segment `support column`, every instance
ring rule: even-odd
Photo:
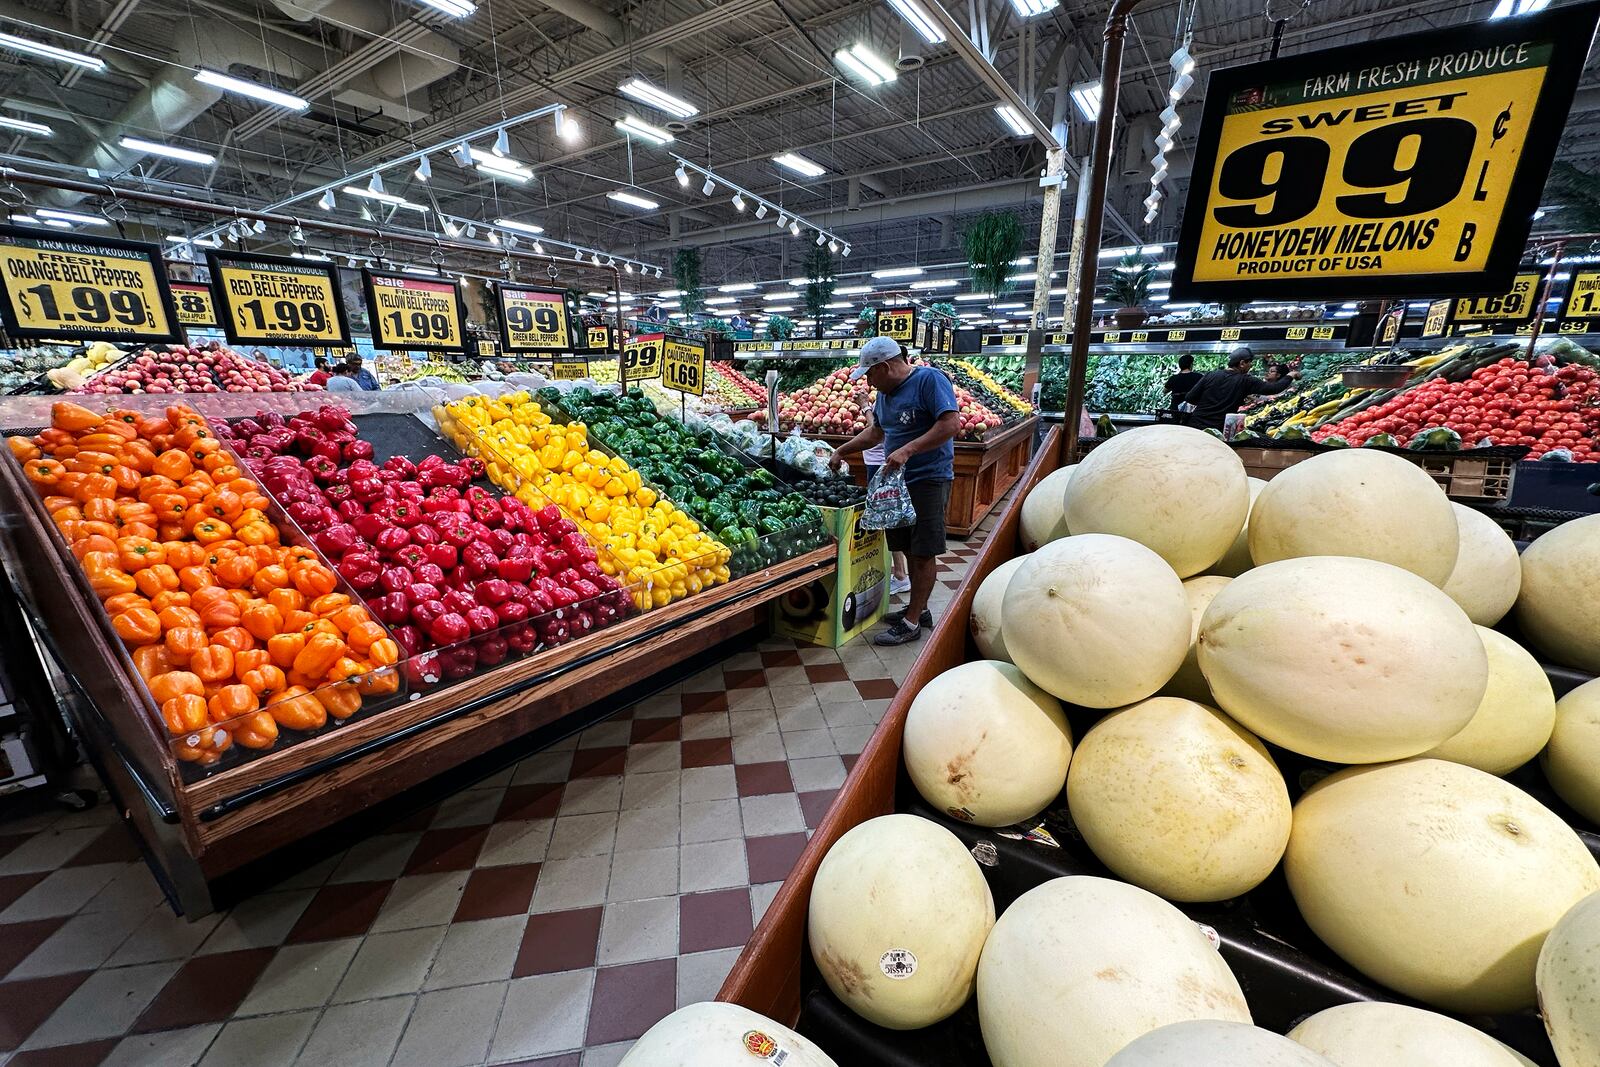
[[[1087,213],[1091,179],[1090,160],[1085,157],[1079,161],[1079,179],[1074,214],[1069,242],[1069,257],[1064,300],[1064,330],[1070,333],[1075,323],[1078,290],[1082,276],[1084,257],[1088,251],[1084,247],[1084,231]]]

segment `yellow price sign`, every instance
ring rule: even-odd
[[[1446,331],[1451,303],[1449,299],[1433,301],[1428,307],[1424,320],[1421,336],[1427,338],[1443,336]]]
[[[1223,328],[1220,332],[1220,340],[1225,341],[1239,340],[1241,337],[1241,329],[1236,327]]]
[[[704,394],[705,360],[705,349],[703,344],[684,342],[670,339],[663,342],[662,353],[662,380],[665,387],[699,396]]]
[[[664,337],[661,333],[636,336],[623,345],[622,362],[624,376],[630,381],[659,378],[662,372],[662,352]]]
[[[1583,320],[1568,320],[1560,322],[1558,332],[1563,333],[1581,334],[1589,332],[1589,323]]]
[[[259,254],[210,251],[208,255],[213,293],[225,334],[231,344],[348,346],[351,338],[334,266]]]
[[[576,381],[589,376],[588,358],[581,356],[570,357],[565,356],[554,359],[551,378],[558,381]]]
[[[1574,271],[1569,282],[1564,305],[1560,314],[1563,319],[1579,319],[1593,317],[1600,317],[1600,271],[1590,270]]]
[[[1166,334],[1166,340],[1170,342],[1184,341],[1186,337],[1186,330],[1169,330]]]
[[[155,343],[181,340],[165,267],[156,245],[105,238],[62,236],[53,231],[6,226],[0,228],[0,313],[8,333],[17,338],[68,337]]]
[[[1130,341],[1133,343],[1143,343],[1149,340],[1149,331],[1133,331],[1130,335]]]
[[[503,285],[498,288],[503,350],[509,352],[536,352],[549,353],[570,351],[573,347],[570,326],[571,321],[565,291],[528,289]]]
[[[1312,327],[1311,334],[1313,340],[1331,340],[1335,338],[1336,334],[1336,330],[1333,326]]]
[[[1575,5],[1512,19],[1491,20],[1211,72],[1170,297],[1182,300],[1341,299],[1355,290],[1371,295],[1419,295],[1438,291],[1477,292],[1502,288],[1515,272],[1600,12],[1594,5]]]
[[[1285,339],[1290,340],[1303,340],[1307,338],[1309,332],[1307,327],[1300,326],[1286,328],[1285,335]]]
[[[385,350],[464,351],[466,346],[465,308],[457,286],[452,281],[385,273],[364,269],[363,276],[371,316],[372,340],[375,348]]]
[[[178,322],[184,326],[216,327],[218,323],[210,287],[204,283],[184,282],[174,282],[170,285]]]
[[[613,347],[611,341],[612,328],[607,325],[591,325],[585,327],[586,349],[590,351],[609,352]]]
[[[1378,334],[1378,343],[1383,344],[1391,344],[1397,340],[1405,318],[1407,307],[1402,303],[1385,313]]]
[[[1103,343],[1119,343],[1121,340],[1121,331],[1106,331],[1102,339]]]
[[[481,339],[476,342],[476,349],[477,355],[481,358],[493,358],[496,354],[495,343],[491,340]]]
[[[877,331],[879,335],[906,343],[912,342],[915,336],[917,321],[916,309],[912,307],[881,308],[877,317]]]
[[[1543,272],[1534,270],[1518,273],[1510,289],[1495,295],[1459,298],[1455,300],[1451,318],[1454,323],[1475,322],[1519,322],[1532,318],[1543,277]]]

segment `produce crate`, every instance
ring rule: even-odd
[[[866,1067],[982,1067],[987,1064],[972,1000],[946,1021],[918,1032],[890,1032],[867,1023],[831,995],[809,955],[805,931],[810,890],[823,856],[851,827],[893,811],[912,812],[946,827],[976,852],[999,911],[1023,892],[1051,878],[1074,874],[1108,874],[1076,833],[1062,798],[1038,819],[1051,840],[1008,838],[1008,828],[988,829],[959,823],[931,809],[911,786],[899,754],[909,706],[929,680],[969,658],[968,620],[977,588],[993,569],[1015,554],[1024,493],[1059,464],[1060,432],[1054,428],[1022,480],[1023,493],[1013,500],[929,638],[874,735],[720,991],[718,996],[797,1027],[841,1063]],[[1337,1004],[1365,1000],[1405,1000],[1355,972],[1317,939],[1299,916],[1280,870],[1258,888],[1228,902],[1177,905],[1185,914],[1216,931],[1219,948],[1245,992],[1257,1024],[1283,1033],[1305,1015]],[[1471,1021],[1544,1067],[1557,1065],[1537,1013],[1531,1012]],[[1563,805],[1552,804],[1536,765],[1529,765],[1513,779],[1570,822],[1591,851],[1600,857],[1600,836]],[[1274,749],[1293,796],[1322,774],[1321,764]],[[1560,668],[1550,669],[1559,693],[1576,680]],[[1074,722],[1074,737],[1082,737],[1084,722]]]
[[[1509,499],[1521,456],[1527,450],[1514,448],[1474,449],[1455,452],[1437,452],[1382,448],[1383,452],[1401,457],[1419,466],[1437,482],[1450,498],[1465,502],[1494,503]],[[1268,481],[1282,470],[1312,456],[1335,449],[1308,442],[1282,442],[1274,444],[1234,443],[1233,447],[1242,460],[1249,475]]]

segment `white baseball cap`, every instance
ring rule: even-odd
[[[859,365],[850,372],[850,380],[857,380],[872,367],[901,356],[901,346],[899,342],[887,337],[877,336],[866,341],[859,351]]]

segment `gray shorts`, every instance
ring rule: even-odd
[[[914,482],[907,486],[917,517],[914,525],[886,530],[888,549],[915,557],[932,558],[942,555],[946,549],[946,513],[952,484],[950,480],[929,480]]]

